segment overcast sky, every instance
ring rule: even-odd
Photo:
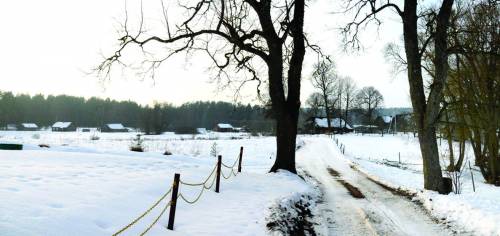
[[[144,104],[150,104],[155,101],[179,104],[190,101],[203,100],[217,100],[232,101],[234,91],[228,90],[218,91],[216,84],[210,81],[206,65],[198,58],[187,60],[182,56],[175,57],[164,64],[156,80],[142,80],[140,76],[131,73],[115,76],[110,81],[103,81],[88,73],[102,60],[101,52],[108,53],[116,47],[119,24],[124,18],[124,0],[72,0],[23,0],[21,1],[0,1],[0,28],[2,32],[0,39],[0,90],[18,93],[65,94],[88,97],[96,96],[121,100],[132,100]],[[389,42],[400,42],[402,30],[397,17],[389,11],[384,16],[384,23],[378,31],[375,27],[368,28],[363,36],[364,50],[360,52],[342,52],[340,38],[337,28],[349,18],[343,14],[330,14],[340,9],[334,3],[340,1],[322,0],[312,0],[309,4],[306,14],[306,29],[310,39],[320,45],[326,54],[332,55],[340,74],[352,77],[359,87],[374,86],[384,95],[386,107],[410,107],[408,84],[404,74],[396,75],[391,73],[392,65],[384,59],[383,48]],[[313,90],[308,79],[311,73],[311,66],[315,60],[313,55],[308,54],[304,63],[302,98],[303,102]],[[241,102],[255,102],[255,86],[249,86],[244,91]],[[134,8],[138,0],[128,0],[128,8]],[[159,1],[147,0],[159,6]]]

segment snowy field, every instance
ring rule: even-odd
[[[500,198],[500,188],[485,183],[479,171],[473,169],[475,184],[475,193],[473,190],[471,172],[467,167],[461,176],[462,187],[462,194],[441,195],[427,191],[422,191],[423,187],[422,158],[420,154],[418,140],[411,135],[400,134],[395,136],[391,135],[371,135],[349,134],[334,136],[339,140],[339,144],[345,145],[345,155],[347,159],[357,164],[362,171],[373,177],[394,187],[400,187],[417,193],[417,197],[431,213],[438,219],[446,218],[446,220],[468,232],[479,235],[500,235],[500,206],[497,202]],[[466,145],[466,157],[474,164],[474,159],[471,147]],[[444,139],[439,147],[442,154],[448,153],[448,146]],[[402,164],[398,167],[387,165],[399,162],[399,154]]]
[[[220,194],[208,189],[196,204],[192,205],[179,201],[176,214],[175,231],[169,231],[168,235],[267,235],[266,218],[270,213],[269,207],[285,199],[295,197],[299,194],[313,191],[312,187],[296,176],[288,173],[271,174],[267,173],[273,162],[275,150],[275,139],[271,137],[250,137],[246,134],[230,134],[216,133],[198,136],[169,134],[145,137],[144,145],[147,152],[137,153],[128,150],[135,133],[107,134],[97,133],[99,140],[90,140],[91,133],[53,133],[49,131],[29,132],[4,132],[0,133],[0,142],[25,143],[24,151],[0,151],[0,235],[111,235],[142,213],[170,188],[174,173],[181,173],[181,180],[193,183],[202,182],[213,169],[216,161],[209,153],[215,141],[225,164],[231,165],[236,159],[241,145],[245,148],[243,159],[243,173],[228,180],[222,178]],[[145,229],[160,212],[162,207],[158,207],[122,235],[137,235]],[[168,211],[147,235],[165,235],[168,216]],[[194,199],[201,188],[182,185],[180,191],[189,200]],[[161,155],[167,149],[172,152],[171,156]],[[46,144],[51,148],[39,148],[38,144]]]
[[[171,133],[144,137],[145,153],[130,152],[129,148],[136,133],[59,133],[47,131],[27,132],[0,131],[0,143],[21,143],[25,145],[23,151],[0,151],[0,235],[111,235],[141,214],[170,188],[174,173],[180,173],[182,181],[194,183],[203,181],[213,169],[216,161],[210,154],[215,142],[225,164],[231,165],[236,159],[241,145],[245,148],[243,159],[243,173],[228,180],[221,179],[221,193],[216,193],[212,190],[206,191],[195,205],[190,205],[182,201],[178,202],[174,232],[166,230],[168,211],[147,235],[265,235],[271,233],[266,229],[267,217],[274,214],[270,207],[291,202],[304,194],[315,195],[317,190],[298,177],[284,172],[273,174],[267,173],[274,160],[275,150],[275,137],[254,137],[240,133],[212,133],[204,135],[176,135]],[[462,194],[439,195],[422,189],[423,183],[421,160],[418,141],[410,135],[365,136],[350,134],[335,136],[347,151],[343,157],[332,140],[325,136],[301,136],[298,141],[306,147],[298,150],[297,163],[299,169],[324,170],[330,164],[347,174],[349,163],[354,162],[361,171],[389,185],[412,191],[436,219],[446,219],[454,228],[459,227],[459,233],[478,235],[500,235],[500,207],[498,203],[500,192],[499,188],[484,184],[479,172],[473,171],[477,190],[473,193],[470,172],[466,169],[462,177]],[[126,231],[122,235],[139,235],[156,217],[163,207],[157,207],[143,219]],[[194,199],[201,188],[181,186],[180,192],[190,200]],[[342,188],[327,189],[325,195],[344,194]],[[357,179],[350,179],[362,187],[375,188]],[[338,199],[329,199],[341,209],[344,203]],[[444,141],[440,147],[441,153],[446,153],[447,146]],[[472,161],[472,150],[467,150],[467,154]],[[167,150],[174,154],[169,156],[162,155]],[[51,148],[40,148],[38,144],[45,144]],[[324,174],[324,182],[332,178]],[[92,135],[97,135],[100,139],[92,140]],[[328,160],[322,166],[318,160]],[[397,168],[390,165],[401,162]]]

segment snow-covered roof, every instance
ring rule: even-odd
[[[218,126],[216,127],[220,128],[229,129],[233,129],[233,126],[229,124],[224,123],[220,123],[216,125]]]
[[[207,129],[205,128],[196,128],[197,133],[202,134],[206,134],[207,133]]]
[[[38,126],[36,124],[32,123],[22,123],[21,125],[25,128],[38,128]]]
[[[67,128],[73,123],[71,122],[57,122],[53,124],[52,127],[55,128]]]
[[[120,123],[114,123],[110,124],[106,124],[107,127],[111,129],[117,129],[115,130],[121,129],[125,129],[125,127]]]
[[[343,128],[346,123],[346,128],[351,129],[353,128],[342,119],[338,118],[333,118],[335,119],[330,119],[330,123],[331,127],[338,128]],[[329,127],[328,126],[327,118],[316,118],[315,117],[314,122],[317,127],[325,128]]]
[[[383,121],[386,123],[390,123],[391,122],[393,117],[391,116],[382,116]]]

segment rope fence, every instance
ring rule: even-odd
[[[200,200],[205,190],[210,190],[215,186],[215,192],[219,194],[220,188],[220,179],[221,175],[224,179],[228,179],[241,173],[243,153],[243,147],[240,147],[239,156],[232,165],[227,165],[222,162],[222,157],[220,154],[216,164],[210,173],[202,183],[191,183],[180,180],[180,174],[175,173],[173,182],[170,188],[155,202],[145,211],[125,226],[112,235],[115,236],[122,234],[140,221],[154,209],[158,207],[162,201],[163,201],[170,195],[172,199],[164,205],[159,214],[148,226],[148,227],[138,235],[144,235],[151,230],[151,229],[160,219],[169,208],[170,211],[167,228],[173,231],[177,201],[179,198],[187,204],[194,204]],[[199,192],[195,195],[196,197],[191,200],[186,197],[181,191],[181,186],[194,187],[201,187]],[[221,168],[230,169],[229,175],[225,175]]]

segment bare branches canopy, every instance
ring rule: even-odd
[[[229,71],[240,72],[250,76],[242,82],[257,81],[259,85],[267,82],[272,111],[276,120],[277,142],[277,158],[272,170],[283,169],[295,172],[295,143],[300,102],[300,86],[302,67],[306,45],[306,41],[303,30],[305,5],[304,0],[281,1],[261,0],[246,0],[242,1],[228,0],[200,0],[198,1],[179,1],[179,7],[185,12],[174,18],[181,21],[171,22],[170,12],[162,2],[161,7],[165,24],[164,32],[152,33],[147,33],[146,28],[143,24],[144,15],[141,8],[140,20],[137,32],[131,32],[128,27],[128,16],[123,25],[122,34],[119,38],[119,44],[116,51],[104,59],[96,70],[103,76],[108,76],[113,66],[118,65],[124,65],[121,60],[129,47],[138,47],[148,56],[142,69],[153,73],[164,62],[173,55],[181,52],[200,51],[205,52],[218,70],[217,78],[223,77],[230,83],[233,79]],[[160,55],[151,55],[147,50],[147,46],[159,45],[168,52]]]

